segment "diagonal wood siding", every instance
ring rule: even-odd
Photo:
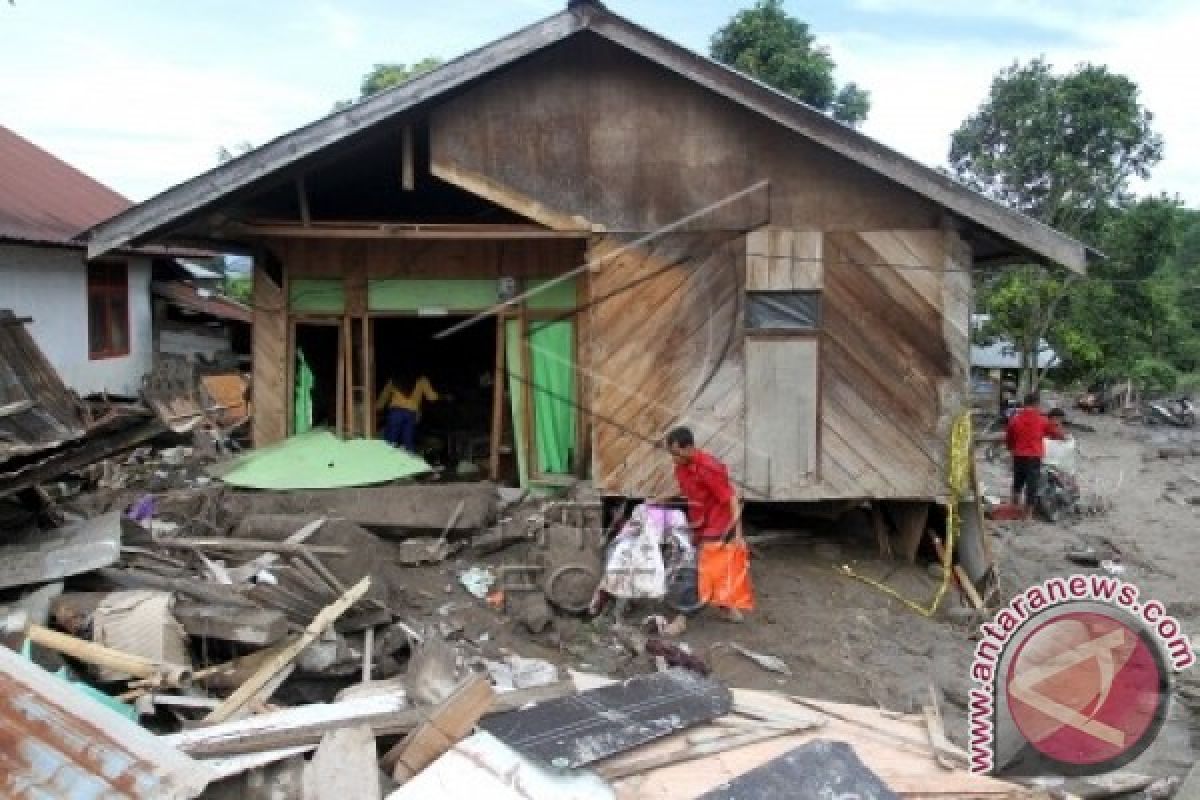
[[[969,353],[970,253],[955,234],[933,230],[860,233],[804,233],[823,241],[803,251],[823,253],[822,323],[819,341],[818,473],[809,487],[749,486],[745,470],[746,430],[745,339],[742,329],[743,276],[747,274],[747,236],[725,234],[679,234],[620,255],[593,273],[587,351],[592,386],[590,411],[594,427],[593,478],[602,491],[644,497],[673,487],[669,459],[656,445],[665,431],[678,423],[692,426],[700,445],[727,463],[748,498],[793,501],[872,498],[935,498],[944,494],[946,440],[952,419],[965,403]],[[594,260],[616,251],[626,240],[610,236],[593,239],[588,258]]]
[[[659,445],[667,429],[681,423],[693,427],[699,444],[727,462],[734,471],[741,470],[743,417],[741,309],[739,300],[744,248],[741,236],[717,233],[662,236],[647,247],[629,250],[605,262],[591,275],[586,368],[591,389],[591,420],[593,428],[593,476],[597,486],[608,492],[639,496],[660,492],[674,486],[670,461]],[[614,253],[629,240],[618,237],[596,237],[587,255],[591,262]]]

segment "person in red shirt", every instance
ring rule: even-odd
[[[753,609],[753,591],[749,580],[746,545],[743,537],[740,504],[726,466],[710,454],[695,447],[693,433],[687,428],[676,428],[666,436],[666,446],[673,460],[675,478],[687,502],[687,515],[697,550],[699,593],[701,601],[716,607],[725,618],[732,621],[743,621],[742,611]]]
[[[1024,406],[1013,415],[1007,425],[1006,442],[1013,459],[1012,504],[1019,507],[1024,493],[1024,515],[1030,517],[1038,493],[1041,476],[1042,461],[1045,456],[1045,439],[1065,440],[1066,435],[1059,425],[1040,411],[1040,397],[1035,392],[1025,395]]]

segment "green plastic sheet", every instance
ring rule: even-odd
[[[506,354],[513,418],[513,429],[516,443],[524,441],[525,417],[525,384],[529,383],[533,404],[533,442],[536,453],[536,474],[522,447],[517,447],[518,472],[523,486],[529,486],[532,476],[569,474],[576,436],[577,414],[575,400],[573,323],[569,321],[529,321],[529,362],[527,366],[518,321],[509,321],[506,326]]]
[[[519,480],[521,487],[529,486],[529,471],[524,448],[524,398],[525,372],[520,323],[516,320],[508,320],[505,329],[505,361],[509,384],[509,394],[511,398],[512,423]]]
[[[543,473],[559,475],[571,473],[571,456],[575,446],[576,420],[574,385],[574,336],[573,325],[569,320],[549,323],[530,323],[530,351],[532,363],[535,441],[539,465]]]
[[[424,460],[377,439],[358,439],[344,440],[327,431],[312,431],[251,452],[219,470],[218,475],[225,483],[244,488],[275,490],[327,489],[374,485],[431,472],[430,467]]]
[[[306,361],[302,351],[297,348],[296,353],[295,384],[293,431],[296,435],[306,433],[312,429],[312,392],[315,380],[314,376]]]

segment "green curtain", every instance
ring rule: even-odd
[[[313,418],[312,413],[312,392],[314,384],[314,377],[301,350],[297,347],[295,374],[293,435],[298,435],[306,433],[312,429]]]
[[[524,441],[525,418],[524,413],[525,384],[530,383],[530,392],[533,398],[534,444],[538,474],[570,474],[576,436],[577,414],[575,401],[574,360],[574,331],[572,322],[529,322],[530,337],[529,346],[532,378],[527,379],[523,345],[518,321],[506,322],[506,361],[512,405],[512,419],[519,474],[523,486],[529,485],[532,468],[520,443]]]
[[[533,381],[531,389],[534,403],[535,445],[541,472],[552,474],[569,474],[571,470],[571,457],[575,447],[576,419],[574,380],[574,335],[572,321],[548,322],[530,321],[529,326]]]
[[[518,320],[508,320],[505,329],[505,364],[509,382],[509,392],[511,403],[513,437],[520,483],[523,488],[529,485],[529,475],[522,443],[524,439],[524,362],[519,324]]]

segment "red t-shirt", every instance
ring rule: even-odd
[[[735,493],[725,465],[706,452],[696,450],[688,463],[675,466],[675,475],[681,490],[688,502],[688,518],[697,539],[718,539],[729,533],[734,527],[732,504]]]
[[[1060,440],[1065,438],[1065,434],[1055,422],[1034,408],[1022,408],[1013,415],[1008,424],[1006,435],[1008,448],[1015,457],[1038,458],[1045,458],[1045,438]]]

